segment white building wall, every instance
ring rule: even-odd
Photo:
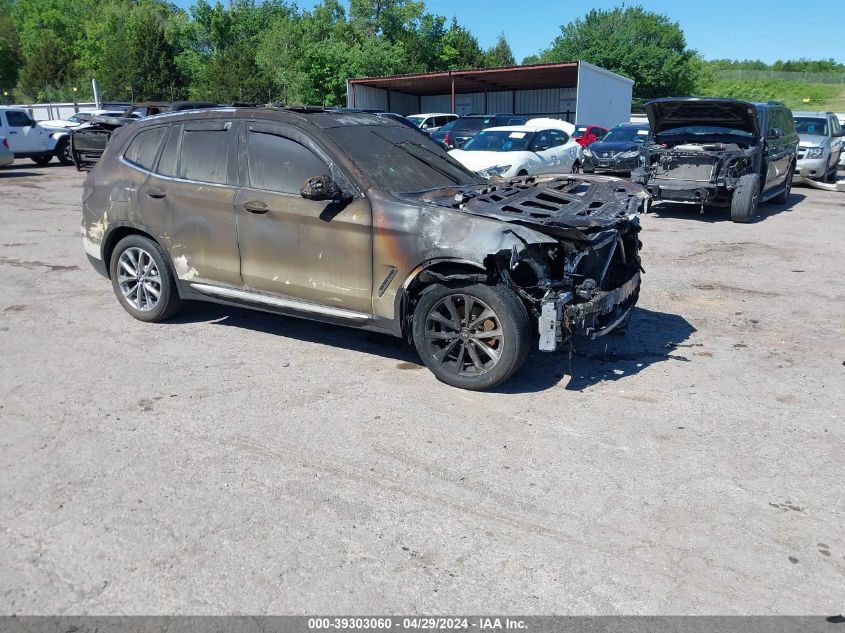
[[[576,124],[598,125],[609,128],[629,120],[631,109],[633,82],[632,80],[583,61],[579,62],[578,77]]]
[[[499,92],[492,92],[488,93],[488,104],[487,111],[483,114],[496,114],[500,113],[505,114],[512,114],[513,106],[513,91],[503,91]]]
[[[404,93],[391,91],[390,94],[390,111],[406,116],[411,114],[415,114],[419,112],[420,97]]]
[[[366,109],[376,109],[387,110],[387,92],[381,89],[367,86],[348,84],[347,97],[347,107]]]
[[[451,112],[451,95],[429,95],[420,97],[420,113],[446,112],[445,113]]]

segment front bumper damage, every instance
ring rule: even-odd
[[[607,291],[599,291],[588,301],[581,303],[573,303],[574,293],[570,291],[561,293],[555,293],[543,299],[538,320],[539,346],[540,351],[554,351],[574,334],[584,334],[594,339],[606,335],[627,321],[638,297],[641,280],[639,271],[620,287]]]

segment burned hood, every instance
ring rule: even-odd
[[[715,126],[735,129],[750,133],[755,136],[759,136],[759,128],[756,107],[751,103],[731,99],[691,98],[685,99],[668,98],[654,100],[644,104],[651,128],[655,135],[671,129],[692,126]]]
[[[644,203],[649,197],[647,191],[637,184],[614,177],[578,174],[545,174],[538,176],[528,176],[477,186],[453,187],[403,195],[403,198],[450,208],[460,212],[494,219],[527,227],[550,236],[579,240],[589,240],[588,234],[630,223],[634,215],[644,210]]]

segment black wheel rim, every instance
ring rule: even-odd
[[[426,315],[425,338],[434,361],[446,371],[462,377],[476,377],[488,373],[500,362],[505,342],[500,320],[497,314],[484,302],[468,294],[452,294],[439,300]]]

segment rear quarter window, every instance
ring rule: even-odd
[[[151,170],[160,144],[167,129],[166,127],[157,127],[151,129],[145,130],[138,134],[131,142],[124,155],[125,160],[146,170]]]

